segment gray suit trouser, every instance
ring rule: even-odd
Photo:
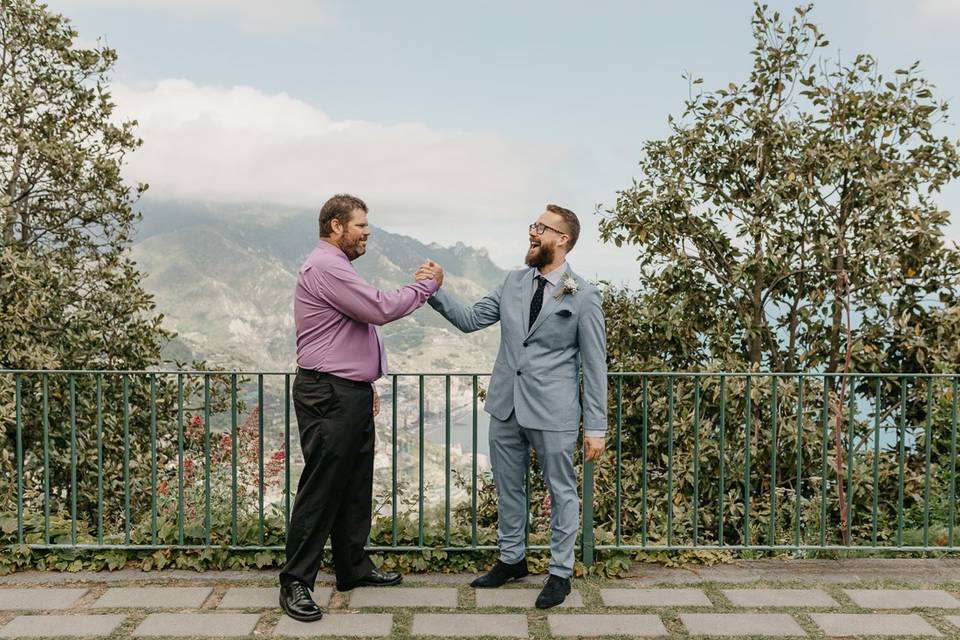
[[[505,422],[491,416],[489,434],[491,461],[494,480],[498,494],[498,527],[501,561],[510,564],[518,562],[525,557],[525,521],[527,501],[525,475],[529,465],[529,452],[531,445],[536,452],[551,499],[551,557],[549,573],[568,579],[573,573],[576,541],[580,516],[577,478],[573,458],[579,434],[579,430],[549,431],[523,428],[517,421],[515,412],[511,414]]]

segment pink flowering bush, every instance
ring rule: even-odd
[[[207,430],[200,415],[191,415],[184,430],[182,465],[177,448],[158,476],[157,493],[159,527],[165,540],[172,535],[178,541],[180,528],[184,529],[184,537],[202,544],[208,537],[224,542],[259,543],[261,527],[266,539],[269,527],[279,528],[270,536],[282,538],[283,518],[283,491],[286,454],[284,444],[275,450],[262,452],[259,431],[260,407],[255,407],[237,428],[235,434]],[[262,528],[260,521],[261,499],[264,512]],[[236,508],[236,520],[232,517]]]

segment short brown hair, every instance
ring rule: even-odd
[[[579,220],[576,214],[570,210],[554,204],[547,204],[546,211],[559,215],[563,220],[569,230],[568,234],[570,239],[567,251],[572,251],[578,240],[580,232],[580,225]]]
[[[346,226],[351,219],[351,215],[354,210],[359,209],[367,213],[368,211],[367,205],[360,199],[354,196],[347,194],[337,194],[327,200],[321,209],[319,216],[320,237],[327,237],[331,235],[332,231],[332,220],[336,219],[340,221],[341,225]]]

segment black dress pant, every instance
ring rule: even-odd
[[[299,482],[286,541],[286,563],[279,574],[282,585],[297,579],[313,589],[327,538],[331,540],[337,583],[344,584],[356,581],[374,568],[364,547],[370,534],[375,433],[373,413],[373,389],[370,383],[352,381],[300,369],[294,381],[292,392],[305,464]]]

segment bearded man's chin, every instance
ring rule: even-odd
[[[527,266],[538,269],[545,266],[550,263],[553,258],[553,251],[549,249],[545,249],[542,244],[535,252],[528,252],[525,262],[526,262]]]

